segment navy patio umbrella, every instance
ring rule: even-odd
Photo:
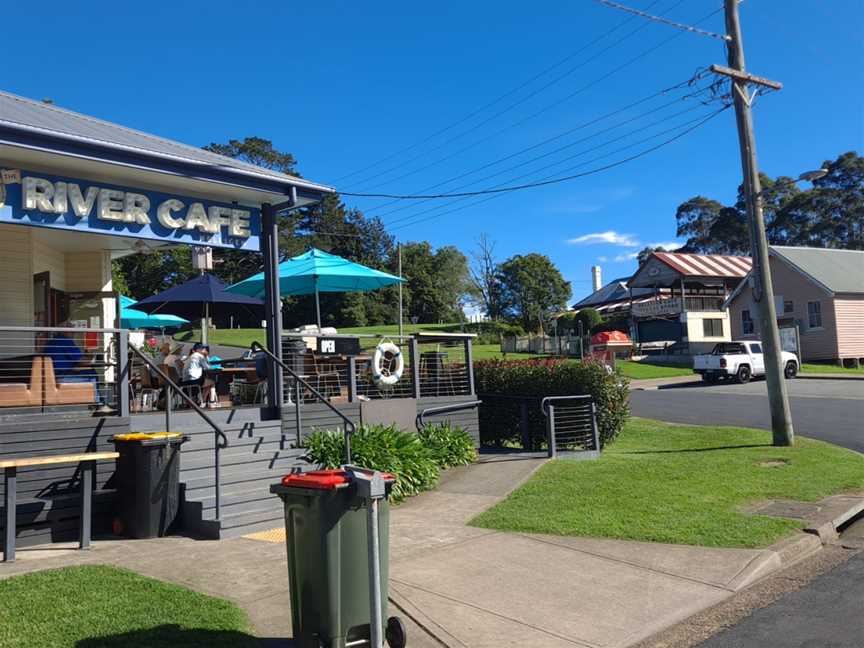
[[[135,305],[135,309],[151,314],[156,313],[174,315],[192,320],[202,318],[202,341],[206,342],[207,332],[206,320],[210,317],[211,310],[216,306],[244,308],[256,315],[263,315],[264,303],[261,299],[244,295],[227,292],[225,284],[213,275],[204,273],[197,277],[152,296],[139,301]]]

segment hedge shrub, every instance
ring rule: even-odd
[[[427,425],[420,434],[399,430],[393,426],[373,425],[360,425],[351,440],[352,464],[394,474],[396,478],[391,500],[397,502],[431,488],[437,484],[441,469],[457,465],[470,463],[476,458],[472,440],[465,430],[445,424],[441,425]],[[309,451],[309,459],[325,468],[338,468],[344,461],[344,435],[342,431],[320,430],[308,435],[303,444]]]
[[[540,449],[545,439],[545,420],[539,407],[540,399],[547,396],[590,394],[597,407],[598,431],[602,447],[617,436],[629,415],[628,380],[618,373],[609,374],[603,364],[592,361],[578,362],[562,359],[530,359],[526,360],[490,360],[475,362],[475,383],[477,392],[484,401],[480,408],[479,415],[481,444],[488,446],[521,445],[521,407],[519,401],[494,396],[532,396],[527,413],[531,449]]]

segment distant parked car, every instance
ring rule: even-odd
[[[705,382],[713,383],[722,378],[734,378],[740,383],[747,383],[753,377],[765,375],[765,366],[761,341],[734,341],[718,343],[710,354],[694,356],[694,372],[700,374]],[[785,378],[790,379],[796,376],[800,367],[798,359],[794,354],[784,351],[781,355]]]

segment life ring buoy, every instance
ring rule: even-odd
[[[394,386],[401,378],[404,371],[404,358],[400,349],[397,345],[391,342],[381,342],[376,348],[373,356],[372,375],[373,381],[376,385],[383,386]]]

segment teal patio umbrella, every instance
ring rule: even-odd
[[[121,319],[121,328],[137,329],[146,328],[155,329],[176,328],[188,323],[186,319],[172,315],[164,314],[149,314],[134,308],[136,300],[121,294],[120,299],[121,311],[120,315]]]
[[[319,292],[352,292],[369,291],[404,282],[402,278],[362,265],[332,254],[314,248],[305,253],[281,262],[278,267],[280,296],[315,294],[317,322],[320,329],[321,323]],[[264,297],[264,273],[261,272],[227,288],[228,292],[257,297]]]

